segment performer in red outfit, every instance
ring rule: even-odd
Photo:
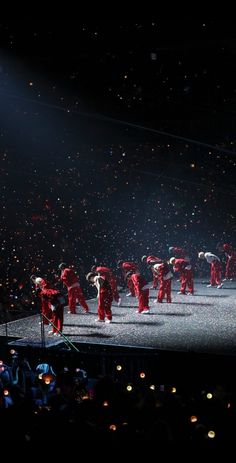
[[[92,271],[98,273],[98,274],[106,279],[107,279],[111,286],[113,295],[113,299],[118,303],[118,307],[120,305],[121,301],[121,299],[119,295],[117,285],[117,281],[115,276],[111,270],[112,269],[102,266],[97,266],[99,267],[93,266],[92,269]]]
[[[180,274],[181,287],[179,293],[180,294],[186,294],[186,287],[188,287],[189,294],[193,294],[194,293],[193,274],[192,268],[188,261],[185,259],[177,259],[173,257],[170,260],[170,264],[174,266],[173,267],[174,272],[179,272]]]
[[[224,281],[227,280],[232,280],[235,278],[236,272],[236,253],[233,249],[232,245],[231,245],[227,243],[223,244],[222,248],[226,256],[226,262],[225,277]]]
[[[86,280],[97,288],[98,294],[98,317],[97,321],[102,322],[111,323],[112,317],[111,307],[113,299],[112,289],[108,280],[101,276],[100,276],[93,272],[91,272],[86,275]],[[106,316],[106,321],[105,319]]]
[[[223,285],[221,282],[221,275],[222,269],[221,262],[218,256],[214,255],[213,253],[209,252],[203,253],[205,252],[199,252],[198,256],[200,260],[201,259],[206,259],[206,260],[211,266],[210,280],[210,284],[206,286],[211,287],[217,285],[217,289],[221,289]]]
[[[170,270],[169,266],[166,262],[162,262],[164,263],[154,265],[154,269],[156,272],[159,278],[160,284],[160,288],[157,297],[157,301],[161,303],[165,297],[166,295],[167,302],[170,303],[172,302],[171,297],[171,280],[173,276],[172,272]]]
[[[129,293],[126,295],[129,296],[135,297],[135,292],[133,283],[131,279],[127,279],[127,274],[130,272],[134,272],[132,273],[138,272],[138,267],[136,263],[130,262],[124,261],[126,262],[120,261],[119,260],[118,265],[122,270],[124,279],[127,283],[128,289],[129,287]]]
[[[130,270],[127,274],[128,283],[131,280],[135,293],[138,299],[139,304],[138,311],[136,312],[146,314],[150,312],[149,305],[149,289],[146,281],[144,277],[138,273],[133,273]]]
[[[50,304],[47,300],[43,297],[42,292],[44,288],[50,287],[48,282],[44,279],[40,277],[36,277],[35,275],[32,275],[30,279],[34,284],[37,291],[41,299],[42,324],[46,325],[50,325],[49,324],[48,318],[50,321],[52,318],[52,312]]]
[[[52,320],[51,318],[52,326],[52,330],[48,332],[53,334],[56,335],[60,335],[63,329],[64,309],[65,303],[65,299],[62,295],[60,291],[57,290],[52,288],[44,287],[42,290],[41,294],[43,299],[48,302],[51,308],[52,312]]]
[[[162,263],[163,262],[162,259],[159,258],[155,256],[143,256],[141,260],[142,262],[146,262],[148,266],[152,272],[153,278],[153,284],[152,289],[157,289],[158,285],[158,276],[153,267],[154,265],[158,263]]]
[[[53,289],[48,282],[43,279],[39,277],[35,279],[35,283],[40,289],[40,295],[42,302],[45,307],[49,308],[50,312],[46,313],[45,310],[42,313],[48,317],[52,323],[52,330],[49,331],[49,333],[53,333],[55,335],[59,335],[63,328],[63,321],[65,300],[64,297],[59,290]],[[49,324],[49,321],[43,316],[44,324]]]
[[[87,304],[82,290],[79,284],[79,281],[77,276],[73,270],[67,267],[65,263],[61,263],[59,266],[60,271],[61,269],[61,274],[60,278],[63,283],[65,284],[68,290],[68,301],[69,309],[68,313],[75,314],[76,314],[76,301],[78,300],[80,304],[84,309],[86,313],[90,310]]]

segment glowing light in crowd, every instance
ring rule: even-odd
[[[111,424],[109,427],[110,430],[112,431],[116,431],[117,430],[117,426],[115,424]]]
[[[194,423],[198,421],[198,420],[197,416],[193,415],[190,417],[191,424],[192,423]]]
[[[54,379],[53,375],[49,374],[45,373],[47,374],[43,374],[42,377],[43,382],[47,385],[49,385]]]

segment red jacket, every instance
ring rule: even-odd
[[[138,296],[143,289],[147,289],[149,288],[144,288],[147,284],[147,282],[143,276],[139,274],[135,273],[133,273],[130,278],[132,281],[134,286],[135,292],[136,295]]]
[[[155,264],[154,266],[154,270],[157,274],[162,282],[163,279],[165,281],[171,279],[173,276],[172,271],[171,273],[169,265],[165,262],[164,262],[160,264]]]
[[[190,265],[188,260],[182,259],[175,259],[175,263],[173,268],[175,272],[183,272],[187,270],[191,270],[191,265]]]
[[[146,261],[148,265],[149,263],[150,265],[156,263],[162,263],[162,260],[160,258],[153,256],[148,256]]]
[[[138,268],[136,264],[132,262],[123,262],[121,265],[122,270],[127,273],[127,272],[132,271],[137,271]]]
[[[103,266],[98,266],[100,267],[96,267],[95,271],[98,273],[101,273],[99,274],[106,276],[104,277],[109,277],[112,272],[111,273],[111,269],[108,268]]]
[[[232,245],[231,245],[227,243],[226,243],[224,244],[223,245],[223,249],[226,255],[230,256],[231,257],[235,260],[236,260],[236,253],[233,249]]]
[[[71,268],[67,268],[63,270],[60,278],[67,287],[71,287],[73,284],[78,283],[78,278],[75,273],[74,270],[70,269]]]

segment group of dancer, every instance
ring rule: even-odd
[[[171,282],[175,272],[179,273],[180,288],[178,294],[185,295],[185,294],[194,295],[193,270],[188,253],[185,249],[177,247],[169,247],[169,253],[172,257],[165,259],[155,256],[144,256],[140,259],[151,270],[153,277],[152,289],[158,290],[156,302],[162,303],[165,298],[167,303],[171,303]],[[97,311],[98,315],[97,322],[112,323],[112,312],[111,308],[114,300],[120,307],[121,299],[118,290],[116,277],[110,268],[103,266],[93,266],[91,270],[86,276],[87,281],[97,288],[98,307]],[[41,299],[42,324],[51,326],[49,333],[60,337],[63,327],[63,318],[66,301],[64,296],[60,290],[54,288],[46,279],[32,275],[31,279]],[[128,290],[127,296],[136,297],[138,301],[137,313],[146,314],[150,313],[149,300],[149,286],[144,276],[140,273],[139,266],[135,262],[119,261],[118,266],[122,271],[124,281]],[[85,314],[89,313],[89,307],[79,283],[79,279],[74,270],[64,263],[59,264],[60,275],[58,279],[66,286],[68,293],[68,314],[76,314],[76,306],[77,302],[81,305]],[[218,256],[210,252],[198,252],[198,258],[209,263],[211,267],[209,287],[222,288],[222,263]],[[226,243],[217,248],[226,255],[225,280],[232,280],[236,274],[236,253],[230,244]]]

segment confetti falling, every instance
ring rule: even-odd
[[[1,228],[1,292],[7,290],[12,305],[16,297],[33,307],[29,277],[34,272],[52,279],[61,260],[76,267],[88,296],[90,291],[83,276],[97,260],[116,270],[118,260],[123,258],[140,262],[140,256],[149,252],[167,258],[169,245],[175,244],[188,248],[194,261],[199,249],[215,250],[216,244],[221,241],[231,242],[235,246],[235,171],[236,167],[234,117],[231,112],[235,99],[233,71],[233,50],[224,44],[233,38],[234,30],[227,21],[215,22],[146,21],[142,22],[76,22],[76,28],[71,28],[71,21],[65,21],[65,33],[61,33],[60,22],[34,22],[22,31],[22,25],[14,22],[0,23],[0,33],[5,54],[0,62],[0,91],[2,123],[0,134],[1,200],[2,217]],[[129,120],[201,141],[199,145],[106,120],[94,117],[96,111],[109,113],[116,119]],[[48,64],[48,72],[44,72],[44,66],[36,70],[34,57],[39,53]],[[77,56],[66,56],[66,48],[77,51]],[[203,265],[196,262],[196,271],[200,274]],[[18,60],[13,59],[9,52],[14,52]],[[206,147],[210,140],[214,149]],[[28,63],[22,60],[26,52]],[[186,36],[190,45],[186,49]],[[176,30],[179,37],[176,45]]]

